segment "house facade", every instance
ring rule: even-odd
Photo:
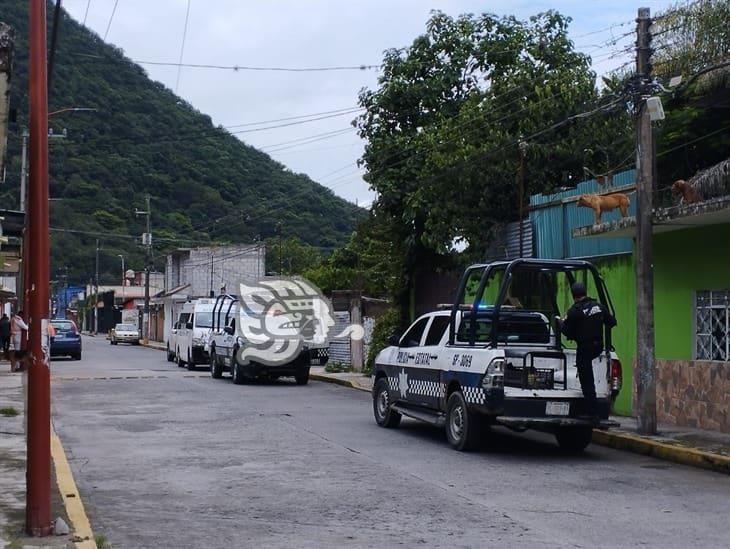
[[[728,399],[730,387],[730,257],[727,251],[730,233],[730,186],[721,186],[699,203],[655,208],[653,234],[655,354],[657,362],[657,414],[659,422],[730,432],[730,413]],[[627,217],[622,220],[616,212],[604,216],[601,224],[593,225],[593,211],[576,208],[577,196],[583,193],[626,192],[633,198],[635,172],[631,170],[615,176],[612,188],[604,188],[594,181],[583,182],[575,189],[551,196],[531,196],[530,220],[536,235],[536,255],[540,257],[589,259],[596,264],[606,283],[613,300],[619,324],[614,333],[614,345],[623,362],[624,384],[615,406],[616,413],[631,414],[635,406],[635,386],[633,372],[635,365],[637,331],[636,318],[636,294],[634,250],[636,219],[633,204]]]
[[[165,275],[165,290],[155,297],[154,303],[163,309],[162,329],[156,339],[163,342],[168,340],[170,331],[183,304],[190,299],[194,299],[222,293],[238,293],[238,285],[245,280],[257,280],[265,275],[265,245],[261,243],[210,247],[180,248],[167,255]]]

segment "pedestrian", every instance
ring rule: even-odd
[[[10,321],[7,314],[3,314],[0,320],[0,353],[2,353],[3,357],[7,359],[9,358],[9,352],[10,340],[11,332]]]
[[[576,365],[580,382],[586,405],[586,413],[595,424],[599,422],[593,367],[593,360],[599,356],[604,349],[604,327],[612,328],[617,325],[616,320],[604,306],[593,298],[588,297],[585,285],[580,282],[574,282],[571,287],[574,303],[568,311],[565,318],[561,320],[561,331],[565,337],[576,342]]]
[[[11,351],[10,355],[11,367],[11,372],[22,370],[25,362],[25,350],[23,332],[28,332],[28,327],[23,318],[23,312],[19,311],[13,314],[10,321],[11,329]]]

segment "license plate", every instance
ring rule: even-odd
[[[310,364],[313,365],[320,365],[321,363],[321,359],[319,358],[311,358],[310,360]]]
[[[546,415],[552,415],[565,416],[569,415],[569,402],[552,402],[548,401],[546,404]]]

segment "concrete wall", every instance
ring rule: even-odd
[[[184,291],[192,297],[207,297],[212,289],[217,296],[224,285],[228,293],[237,293],[239,283],[245,279],[257,279],[265,274],[265,247],[261,245],[234,245],[217,247],[196,248],[168,255],[166,273],[166,289],[170,290],[181,285],[190,284]]]

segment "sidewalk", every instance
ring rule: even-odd
[[[605,431],[594,431],[593,443],[602,445],[684,464],[713,470],[730,474],[730,434],[711,431],[660,424],[658,428],[659,434],[655,436],[638,435],[636,418],[612,415],[612,419],[620,423],[622,427]],[[372,378],[356,373],[327,373],[323,367],[312,367],[310,375],[311,379],[338,384],[365,391],[372,391]]]
[[[26,471],[25,397],[26,373],[9,373],[9,364],[5,361],[0,361],[0,548],[58,548],[91,547],[87,544],[73,543],[79,539],[73,537],[73,532],[67,535],[38,538],[27,537],[24,532],[26,489],[25,477]],[[54,471],[52,481],[52,520],[60,516],[69,524],[60,493],[58,491]]]

